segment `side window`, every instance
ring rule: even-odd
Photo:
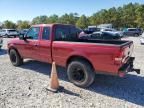
[[[105,29],[105,31],[113,31],[110,29]]]
[[[130,29],[128,29],[128,31],[133,31]]]
[[[136,31],[136,29],[129,29],[129,31]]]
[[[42,39],[45,40],[49,40],[50,36],[50,28],[49,27],[45,27],[43,28]]]
[[[67,38],[69,35],[69,29],[65,27],[57,27],[56,30],[55,35],[55,39],[56,41],[60,41],[67,40]]]
[[[39,35],[40,28],[38,27],[33,27],[28,31],[26,36],[31,38],[32,39],[37,40]]]
[[[117,39],[119,37],[117,36],[119,35],[115,34],[103,33],[102,35],[104,40],[105,39]]]

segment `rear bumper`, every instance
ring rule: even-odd
[[[140,74],[140,69],[134,69],[133,64],[133,63],[135,59],[135,57],[130,57],[126,64],[125,64],[119,69],[118,76],[122,77],[126,76],[124,75],[127,74],[129,72],[137,72],[135,73]]]

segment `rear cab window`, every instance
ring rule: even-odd
[[[70,32],[70,29],[68,27],[64,26],[56,26],[55,33],[55,40],[58,41],[67,40],[65,39],[69,36]]]
[[[78,34],[81,32],[80,29],[77,28],[73,26],[69,25],[58,25],[57,27],[56,25],[55,32],[55,39],[53,40],[58,41],[70,41],[74,40],[78,38]]]

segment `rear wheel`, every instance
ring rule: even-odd
[[[89,86],[93,83],[95,78],[95,74],[93,69],[91,65],[87,62],[83,60],[78,60],[80,61],[72,61],[68,66],[67,72],[68,78],[71,82],[77,86],[81,87],[85,87],[84,88]]]
[[[12,49],[10,51],[9,57],[10,56],[11,63],[15,66],[19,66],[23,64],[23,60],[20,56],[16,50]]]
[[[135,37],[138,37],[140,35],[138,34],[134,34]]]

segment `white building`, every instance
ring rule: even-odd
[[[100,28],[113,28],[113,25],[111,24],[101,24],[96,27]]]

